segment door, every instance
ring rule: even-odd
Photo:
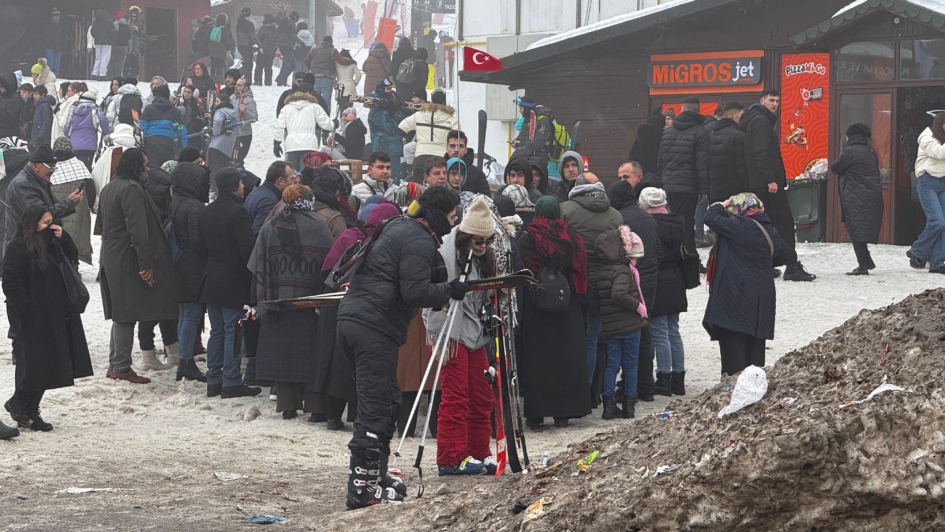
[[[174,9],[145,7],[145,13],[146,31],[148,35],[144,48],[144,71],[147,79],[157,76],[161,76],[169,80],[175,80],[180,78],[177,62],[177,28],[176,13]]]
[[[880,92],[874,91],[855,92],[838,90],[831,160],[835,160],[844,146],[844,133],[849,126],[855,123],[866,123],[872,130],[873,147],[878,157],[883,189],[883,220],[879,236],[879,243],[893,243],[893,226],[892,222],[895,218],[895,198],[896,188],[893,182],[893,163],[892,143],[894,122],[893,117],[893,90]],[[850,242],[845,226],[841,222],[841,209],[836,175],[831,174],[828,183],[828,210],[833,211],[828,215],[831,221],[829,240],[835,242]]]
[[[924,229],[925,217],[914,191],[915,183],[914,167],[917,156],[917,140],[920,133],[931,124],[933,118],[926,113],[931,110],[941,109],[945,98],[945,89],[940,84],[935,86],[923,86],[902,88],[898,90],[897,101],[897,138],[895,184],[896,200],[896,217],[894,221],[894,240],[897,245],[910,245]]]

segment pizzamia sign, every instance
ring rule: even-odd
[[[758,86],[762,80],[762,65],[763,51],[741,51],[739,52],[721,52],[690,54],[670,54],[652,55],[648,75],[648,86],[653,89],[669,89],[695,87],[707,87]]]

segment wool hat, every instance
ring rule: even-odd
[[[421,98],[420,99],[425,102],[428,101],[427,98],[427,93],[425,89],[418,89],[410,96],[415,97]]]
[[[645,255],[644,245],[641,238],[637,234],[632,232],[629,227],[625,225],[621,225],[619,229],[625,252],[628,258],[641,258]]]
[[[355,108],[353,107],[348,107],[348,108],[344,110],[342,114],[345,118],[351,115],[357,117],[357,113]]]
[[[237,168],[228,167],[218,171],[214,177],[219,193],[230,193],[237,190],[242,179],[242,173]]]
[[[477,195],[467,208],[464,214],[459,230],[470,235],[484,237],[492,237],[495,233],[495,225],[488,199],[482,195]]]
[[[504,195],[498,195],[493,198],[493,202],[500,217],[506,217],[515,215],[515,206],[512,200],[508,197]]]
[[[530,109],[535,108],[537,104],[534,99],[528,96],[523,96],[518,100],[518,105]]]
[[[198,149],[191,147],[186,147],[181,149],[178,158],[178,162],[188,162],[192,163],[203,156]]]
[[[560,205],[557,198],[554,196],[548,195],[544,195],[536,202],[535,209],[535,215],[545,217],[551,219],[556,219],[560,217]]]
[[[27,162],[45,164],[56,164],[57,162],[53,149],[47,144],[42,144],[35,149],[31,154]]]
[[[641,191],[639,199],[639,206],[645,209],[652,209],[662,207],[667,205],[667,197],[665,191],[659,188],[653,187],[647,187]]]
[[[235,80],[239,80],[242,76],[242,72],[238,69],[230,69],[225,72],[225,77],[231,77]]]
[[[435,104],[439,104],[444,105],[446,104],[446,92],[441,89],[437,89],[432,92],[431,97],[431,102]]]
[[[303,159],[303,166],[307,168],[313,168],[321,166],[328,163],[332,160],[330,154],[320,151],[313,151],[306,154]]]
[[[38,75],[42,72],[43,68],[41,64],[37,63],[32,66],[30,71],[32,75]]]
[[[509,185],[504,188],[501,195],[510,198],[513,202],[517,210],[521,210],[526,209],[530,210],[534,208],[534,204],[530,200],[527,189],[525,187],[515,184],[517,185]]]

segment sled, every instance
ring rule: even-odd
[[[260,305],[267,310],[276,311],[287,311],[303,309],[315,309],[327,306],[335,306],[339,305],[345,293],[344,291],[295,298],[261,302]]]

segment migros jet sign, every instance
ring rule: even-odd
[[[755,86],[761,84],[763,50],[751,51],[721,52],[690,54],[663,54],[651,56],[648,77],[648,87],[655,89],[667,89],[701,87],[732,87]]]

